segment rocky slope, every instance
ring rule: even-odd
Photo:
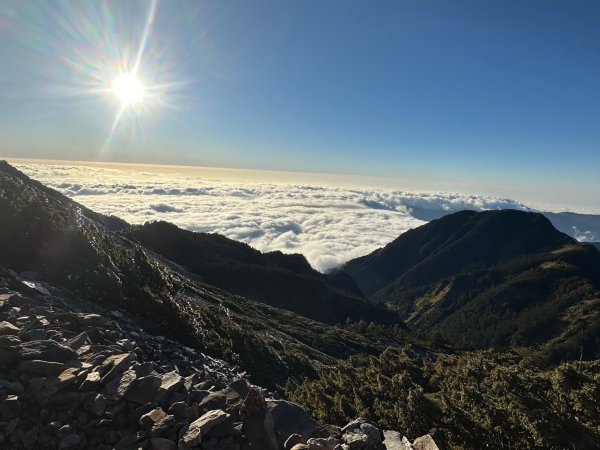
[[[90,212],[71,200],[32,180],[5,163],[0,164],[0,268],[33,273],[44,280],[108,307],[123,309],[141,317],[148,331],[174,338],[190,346],[239,365],[251,374],[256,382],[272,387],[285,382],[290,374],[315,376],[318,368],[357,353],[376,354],[381,348],[380,344],[355,333],[337,329],[293,313],[234,295],[203,283],[182,267],[112,231],[104,225],[108,219]]]
[[[267,450],[292,449],[354,449],[371,450],[413,448],[398,432],[386,432],[385,437],[375,424],[360,418],[343,428],[318,424],[302,408],[250,383],[239,369],[162,336],[154,336],[144,331],[132,316],[122,311],[109,311],[94,303],[62,296],[63,292],[46,283],[26,281],[10,272],[0,272],[0,447],[6,449],[144,449],[159,450],[212,449],[231,450],[254,449]],[[429,436],[416,440],[414,449],[437,448]]]
[[[600,326],[600,253],[590,245],[581,244],[556,230],[541,214],[505,210],[482,212],[464,211],[447,216],[405,233],[387,246],[364,257],[349,262],[343,267],[371,298],[395,306],[410,327],[415,330],[440,332],[442,338],[455,345],[471,348],[544,345],[543,353],[551,360],[573,359],[582,355],[588,359],[600,356],[600,343],[596,340]]]
[[[197,233],[181,229],[167,222],[152,222],[139,226],[135,226],[122,230],[122,234],[172,261],[185,267],[192,273],[199,276],[202,281],[230,292],[280,308],[292,311],[312,319],[331,324],[342,323],[349,319],[353,321],[361,320],[389,323],[399,321],[393,312],[365,301],[360,291],[349,276],[343,280],[340,274],[328,276],[315,271],[301,254],[287,255],[280,252],[262,253],[241,242],[234,241],[218,234]]]

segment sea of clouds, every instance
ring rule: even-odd
[[[303,184],[225,181],[189,173],[160,172],[68,165],[16,164],[18,168],[33,178],[59,191],[95,211],[120,217],[133,224],[156,220],[164,220],[193,231],[216,233],[244,242],[262,251],[280,250],[287,253],[303,253],[316,270],[326,271],[352,258],[364,255],[388,243],[407,230],[423,224],[440,213],[469,209],[479,210],[509,208],[528,210],[525,205],[515,201],[484,196],[464,195],[447,193],[411,192],[381,188],[359,188]]]

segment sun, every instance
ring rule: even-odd
[[[121,103],[123,107],[128,107],[137,105],[143,102],[143,101],[146,96],[145,88],[139,79],[135,74],[127,73],[122,73],[113,80],[111,91]]]

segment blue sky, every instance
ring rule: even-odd
[[[165,86],[159,100],[125,112],[111,138],[107,138],[120,105],[106,90],[125,59],[131,62],[141,40],[151,2],[45,2],[4,0],[0,6],[0,155],[18,157],[186,164],[299,171],[331,172],[454,181],[487,188],[548,191],[549,202],[555,190],[567,191],[578,203],[600,207],[600,2],[539,0],[407,1],[269,1],[263,0],[159,1],[138,73],[149,84]]]

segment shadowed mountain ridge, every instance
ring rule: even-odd
[[[353,321],[363,320],[383,323],[398,322],[393,313],[370,303],[359,297],[360,291],[350,277],[343,278],[343,273],[328,276],[315,271],[302,255],[277,252],[262,253],[245,244],[217,234],[197,233],[181,229],[170,223],[160,221],[132,227],[122,231],[124,235],[174,262],[182,265],[207,283],[237,294],[280,308],[287,309],[319,321],[332,324],[345,322],[347,318]]]
[[[413,330],[429,333],[433,331],[452,344],[472,348],[523,346],[541,346],[540,353],[550,360],[580,357],[593,358],[600,355],[600,342],[597,338],[600,327],[600,254],[594,246],[580,243],[560,232],[542,214],[510,210],[478,212],[463,211],[443,217],[405,233],[388,245],[368,255],[348,262],[343,269],[350,274],[369,297],[394,307]]]

